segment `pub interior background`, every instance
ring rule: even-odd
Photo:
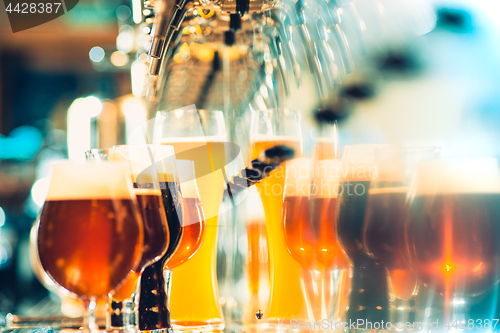
[[[62,17],[28,30],[12,33],[4,7],[0,4],[0,314],[13,313],[29,314],[44,309],[50,312],[59,304],[56,296],[45,288],[34,275],[29,259],[30,230],[43,202],[50,167],[53,163],[68,158],[69,150],[67,114],[69,109],[77,102],[89,109],[96,108],[96,115],[120,113],[126,118],[139,100],[133,93],[133,81],[131,77],[139,38],[134,29],[131,0],[81,0],[75,8]],[[404,40],[388,35],[372,36],[372,52],[366,56],[366,67],[346,78],[343,85],[337,88],[352,97],[347,113],[339,118],[341,152],[344,145],[359,143],[385,143],[439,145],[443,147],[443,154],[451,156],[461,152],[482,156],[498,156],[500,152],[500,21],[497,16],[500,11],[500,4],[497,0],[443,1],[430,1],[429,23],[416,36]],[[314,116],[317,105],[316,85],[310,72],[304,71],[300,88],[291,85],[292,92],[281,105],[302,110],[305,144],[310,145],[315,129]],[[498,307],[498,285],[471,309],[481,314],[486,309],[500,315]],[[90,149],[126,143],[125,127],[122,123],[121,131],[106,138],[91,137]]]

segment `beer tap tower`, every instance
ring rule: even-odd
[[[384,47],[384,42],[400,41],[410,36],[421,34],[430,30],[434,23],[433,11],[428,1],[390,0],[145,0],[143,7],[149,15],[144,19],[150,30],[149,71],[145,96],[150,113],[159,109],[173,109],[194,103],[199,108],[215,108],[241,115],[247,108],[280,108],[293,90],[304,84],[304,76],[310,76],[308,82],[314,82],[316,94],[314,106],[322,109],[337,99],[339,87],[350,83],[350,78],[370,67],[370,56],[375,49],[379,53]]]

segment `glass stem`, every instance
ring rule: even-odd
[[[170,312],[168,308],[171,276],[168,269],[164,268],[163,262],[159,261],[145,268],[142,274],[140,286],[139,307],[139,320],[138,324],[140,330],[159,330],[163,332],[171,332]]]
[[[335,269],[331,271],[331,282],[333,282],[333,287],[331,293],[330,300],[327,304],[328,308],[332,310],[327,314],[334,317],[329,318],[336,322],[337,321],[342,322],[345,318],[346,310],[348,306],[348,300],[350,284],[349,267],[344,269]]]
[[[413,323],[415,320],[415,297],[408,299],[395,297],[391,300],[392,304],[391,308],[392,312],[391,317],[391,321],[394,323]]]
[[[97,305],[96,299],[92,296],[91,298],[85,301],[84,314],[84,326],[83,324],[84,331],[89,331],[87,332],[95,333],[99,332],[98,329],[96,322],[95,312]]]
[[[106,322],[106,328],[114,330],[119,329],[121,330],[133,332],[138,329],[138,299],[140,284],[140,275],[137,284],[136,289],[134,293],[130,298],[123,301],[115,301],[110,294],[108,297],[108,308]]]
[[[319,293],[318,282],[315,275],[315,272],[304,268],[300,269],[302,291],[305,297],[306,305],[308,316],[308,320],[314,322],[317,317],[319,321],[320,314],[318,314],[318,310],[321,311],[321,301],[318,296]]]

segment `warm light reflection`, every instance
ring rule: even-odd
[[[441,268],[444,273],[445,273],[446,279],[448,282],[450,279],[450,277],[452,273],[456,270],[456,265],[448,258],[442,266]]]
[[[144,133],[141,131],[135,131],[142,125],[147,122],[147,112],[141,100],[131,95],[130,95],[124,99],[121,104],[121,109],[125,117],[125,121],[126,143],[131,144],[143,144],[148,143]]]
[[[85,154],[83,153],[91,148],[91,118],[98,116],[102,110],[102,102],[97,98],[93,96],[91,96],[84,98],[79,98],[73,101],[68,110],[67,119],[67,135],[68,157],[72,160],[85,160]]]
[[[116,66],[119,67],[123,66],[127,64],[129,60],[129,58],[124,52],[118,51],[114,51],[116,52],[113,52],[110,58],[111,63]]]

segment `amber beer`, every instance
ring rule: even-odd
[[[312,269],[316,268],[316,258],[315,253],[317,243],[315,237],[313,228],[310,219],[309,200],[308,196],[300,196],[295,195],[291,196],[285,196],[283,207],[283,213],[284,235],[286,246],[293,258],[303,267],[307,269]]]
[[[95,166],[62,164],[54,166],[51,184],[41,216],[38,234],[38,247],[41,264],[47,273],[60,285],[83,298],[105,297],[109,291],[117,286],[138,263],[141,254],[143,238],[142,224],[134,202],[131,185],[126,182],[124,170],[115,169],[114,164]]]
[[[285,178],[285,172],[283,166],[273,171],[270,176],[256,185],[260,194],[265,213],[269,252],[270,295],[269,300],[269,306],[264,316],[266,323],[281,323],[294,318],[299,319],[308,318],[307,306],[301,286],[300,265],[289,253],[284,241],[281,214],[283,205]],[[301,157],[302,153],[300,142],[292,138],[272,136],[271,137],[257,136],[252,139],[251,145],[250,160],[256,159],[266,150],[278,145],[285,145],[295,150],[295,157]]]
[[[312,160],[306,159],[295,159],[287,162],[285,167],[286,175],[284,200],[282,214],[284,239],[287,249],[294,259],[305,269],[313,269],[317,267],[315,252],[316,245],[316,241],[310,218],[310,204],[309,200],[312,175]]]
[[[341,172],[341,166],[340,161],[331,159],[329,160],[316,160],[314,163],[313,185],[311,189],[311,208],[310,206],[312,228],[316,242],[315,251],[316,259],[318,263],[323,269],[330,270],[334,268],[339,269],[344,269],[348,267],[349,263],[343,252],[337,240],[336,227],[337,222],[336,217],[337,200],[339,189],[339,179]]]
[[[172,139],[164,138],[162,144],[173,145],[177,160],[188,160],[194,162],[196,180],[200,198],[206,221],[206,229],[202,244],[194,256],[186,262],[173,269],[170,299],[170,308],[172,315],[172,323],[179,329],[194,327],[205,329],[207,326],[214,329],[223,329],[224,321],[219,299],[218,287],[216,271],[217,251],[218,216],[224,190],[225,179],[220,169],[225,166],[226,154],[224,143],[213,140],[209,137]]]
[[[167,267],[171,269],[175,268],[189,260],[199,249],[202,243],[206,227],[205,217],[194,176],[194,163],[191,161],[179,161],[178,159],[177,163],[179,174],[179,179],[181,183],[181,190],[183,198],[183,215],[184,221],[182,239],[177,249],[171,258],[167,261]]]
[[[500,232],[500,171],[496,159],[476,158],[474,159],[452,159],[422,163],[418,169],[416,186],[412,189],[413,199],[411,205],[408,233],[409,248],[413,267],[424,285],[444,294],[448,302],[455,295],[459,297],[482,294],[500,280],[498,269],[500,265],[500,244],[497,239]]]
[[[417,279],[408,260],[405,239],[405,224],[408,216],[407,201],[408,187],[387,187],[385,188],[374,188],[369,190],[368,204],[363,235],[364,243],[369,254],[386,267],[388,271],[392,289],[396,297],[403,298],[411,298],[414,292],[417,283]]]

